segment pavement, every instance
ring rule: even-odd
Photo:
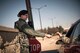
[[[58,53],[58,49],[59,49],[61,45],[57,45],[56,42],[59,38],[58,36],[53,36],[50,38],[44,37],[44,39],[40,37],[35,38],[41,43],[41,48],[42,52],[40,53]]]

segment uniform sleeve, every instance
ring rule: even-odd
[[[46,35],[44,34],[43,34],[32,29],[25,29],[25,32],[28,34],[33,35],[31,36],[43,37]]]
[[[34,37],[35,36],[44,37],[44,34],[37,33],[34,29],[33,31],[33,28],[29,26],[29,25],[25,23],[25,24],[21,22],[17,23],[19,22],[15,22],[15,23],[14,27],[20,31],[21,32],[25,33],[25,34],[29,36],[27,37]]]
[[[70,43],[70,38],[69,38],[65,36],[61,37],[61,38],[64,43]]]
[[[22,32],[22,30],[20,25],[17,21],[16,23],[15,21],[14,28],[20,30],[18,31]]]
[[[28,34],[32,36],[44,37],[45,35],[35,31],[36,30],[32,30],[34,29],[32,28],[28,25],[23,25],[22,28],[24,32],[24,33]]]

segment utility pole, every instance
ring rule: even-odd
[[[26,4],[26,9],[28,10],[28,14],[29,18],[28,17],[29,22],[32,22],[30,23],[33,29],[34,29],[34,24],[32,14],[31,5],[30,0],[25,0]]]
[[[53,21],[53,17],[51,20],[52,20],[52,27],[54,27]]]
[[[39,16],[40,23],[41,29],[42,32],[42,23],[41,19],[40,8],[38,8]]]

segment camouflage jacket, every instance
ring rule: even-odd
[[[33,29],[25,20],[21,19],[20,18],[17,22],[16,20],[14,27],[17,29],[21,32],[25,33],[28,37],[28,38],[37,36],[44,37],[44,34],[39,34],[41,33],[37,32],[34,30]]]

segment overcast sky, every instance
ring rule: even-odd
[[[33,9],[32,10],[33,18],[35,29],[40,29],[40,25],[39,16],[38,10],[34,8],[38,8],[42,6],[47,5],[47,7],[43,7],[40,11],[41,12],[42,26],[43,28],[52,27],[52,18],[53,20],[53,26],[55,26],[55,27],[60,25],[64,27],[65,28],[69,28],[73,22],[74,23],[76,20],[80,19],[80,0],[31,0],[31,5]],[[25,0],[0,0],[0,25],[7,26],[8,27],[12,27],[13,29],[14,25],[14,22],[18,20],[18,19],[17,15],[19,11],[24,9],[25,11],[26,7],[25,4]]]

